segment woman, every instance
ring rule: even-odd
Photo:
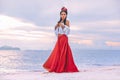
[[[55,34],[57,35],[58,39],[54,48],[51,54],[47,60],[44,64],[43,67],[49,71],[50,72],[59,72],[57,73],[66,72],[78,72],[78,70],[74,62],[71,49],[68,43],[68,39],[67,35],[68,35],[70,31],[70,27],[69,22],[66,18],[67,18],[67,10],[64,6],[61,10],[60,15],[60,19],[56,25],[55,28]]]

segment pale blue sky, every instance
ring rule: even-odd
[[[120,4],[119,6],[120,1],[118,0],[0,0],[0,46],[6,45],[19,47],[24,50],[25,49],[49,49],[53,48],[57,38],[56,37],[54,33],[54,26],[59,19],[59,13],[62,6],[64,6],[68,8],[68,19],[70,20],[71,24],[71,32],[69,36],[69,42],[72,48],[89,49],[120,49]]]

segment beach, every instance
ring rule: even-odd
[[[80,51],[75,50],[74,52],[73,50],[73,54],[75,62],[80,72],[68,73],[53,73],[55,72],[50,73],[45,70],[42,66],[42,65],[45,61],[49,55],[50,53],[50,51],[0,51],[0,80],[120,80],[120,58],[119,49],[118,51],[112,50],[88,50],[90,51],[84,50],[85,51],[81,50]]]
[[[106,66],[104,67],[89,68],[87,69],[81,69],[80,72],[68,73],[56,73],[52,72],[52,73],[44,71],[20,71],[16,72],[2,73],[0,76],[0,80],[120,80],[120,66]]]

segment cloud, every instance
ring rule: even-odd
[[[79,14],[102,14],[103,15],[116,13],[117,11],[117,15],[119,10],[118,5],[115,5],[119,2],[116,0],[80,0],[82,1],[75,0],[71,0],[71,2],[66,5],[70,7],[69,8],[72,13]],[[71,5],[73,6],[70,6]]]
[[[46,26],[45,28],[44,26],[42,27],[38,26],[33,23],[25,21],[26,20],[18,19],[19,18],[4,15],[0,15],[0,20],[1,20],[0,24],[2,27],[0,29],[0,41],[3,43],[0,45],[8,45],[15,46],[19,46],[23,49],[37,49],[41,48],[43,49],[50,48],[54,45],[56,41],[56,37],[54,33],[54,28],[52,27]],[[77,44],[87,45],[91,45],[93,44],[92,40],[89,40],[85,39],[83,35],[80,36],[82,37],[78,36],[80,35],[72,34],[72,31],[80,31],[79,27],[75,26],[74,27],[70,27],[71,29],[72,30],[70,35],[70,42],[74,44],[74,43]],[[81,40],[79,39],[84,38]],[[47,45],[50,44],[51,46]],[[6,22],[7,24],[7,25],[5,24]],[[26,46],[23,46],[24,45]],[[33,46],[30,46],[31,45]]]
[[[11,36],[16,36],[18,40],[18,37],[21,38],[25,39],[23,38],[25,37],[29,37],[27,38],[28,40],[30,36],[32,38],[38,38],[42,37],[51,36],[51,33],[49,32],[50,28],[48,27],[49,28],[40,27],[32,23],[24,21],[23,20],[8,16],[2,15],[0,15],[0,22],[1,20],[0,25],[1,26],[0,29],[1,32],[0,33],[2,38],[2,34],[5,38],[5,36],[9,36],[7,37],[8,39],[10,35]]]
[[[102,20],[107,19],[105,20],[112,19],[118,19],[120,18],[119,13],[119,5],[117,5],[118,1],[119,0],[52,0],[54,1],[46,0],[43,1],[39,0],[30,0],[32,1],[26,0],[1,0],[0,6],[1,5],[0,9],[0,13],[5,14],[11,16],[18,17],[30,21],[28,22],[32,22],[40,26],[43,26],[54,25],[59,18],[59,16],[60,8],[65,5],[68,9],[68,17],[72,22],[73,23],[77,22],[78,23],[84,21],[89,21]]]
[[[92,40],[74,40],[71,42],[78,44],[82,45],[80,44],[84,45],[91,46],[94,44]]]
[[[120,5],[118,3],[120,2],[117,0],[51,0],[53,1],[47,0],[42,1],[40,0],[13,0],[1,0],[0,5],[0,45],[4,45],[9,44],[7,45],[21,46],[21,48],[26,49],[36,49],[43,48],[45,49],[50,48],[55,44],[56,38],[55,34],[54,33],[54,26],[57,22],[59,19],[59,13],[62,6],[66,6],[68,9],[68,19],[70,20],[71,28],[70,26],[71,30],[69,37],[70,43],[72,43],[72,46],[76,47],[80,47],[82,44],[82,47],[91,46],[96,47],[100,47],[96,45],[100,44],[101,48],[103,46],[104,48],[106,44],[103,44],[107,41],[120,41],[119,34],[120,36],[120,20],[119,9]]]
[[[50,28],[52,27],[40,27],[36,25],[33,23],[25,21],[24,20],[9,16],[4,15],[0,15],[0,22],[1,20],[0,24],[1,28],[0,26],[0,42],[2,42],[1,46],[2,45],[12,45],[17,46],[15,45],[21,46],[23,47],[21,48],[26,49],[27,49],[26,47],[30,48],[31,50],[32,48],[35,49],[37,48],[38,50],[38,46],[35,45],[41,44],[39,45],[44,48],[46,47],[50,47],[48,46],[46,46],[44,45],[49,44],[51,43],[52,45],[52,41],[55,41],[55,36],[52,31],[55,30]],[[48,42],[48,39],[52,39],[50,40]],[[22,45],[25,45],[26,43],[26,46],[22,46]],[[31,44],[32,46],[30,47],[29,45]],[[5,24],[6,23],[8,24]],[[43,45],[45,46],[42,46]]]
[[[100,36],[100,35],[108,37],[109,37],[113,38],[110,36],[114,36],[115,38],[115,35],[117,39],[119,37],[117,37],[120,33],[120,20],[112,20],[110,21],[99,21],[87,22],[81,23],[79,24],[81,28],[80,32],[85,34],[89,34],[98,35],[99,38]]]
[[[107,46],[118,47],[120,47],[120,42],[107,41],[105,42]]]

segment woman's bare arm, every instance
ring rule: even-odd
[[[70,23],[69,20],[66,20],[66,24],[69,28],[70,27]]]

